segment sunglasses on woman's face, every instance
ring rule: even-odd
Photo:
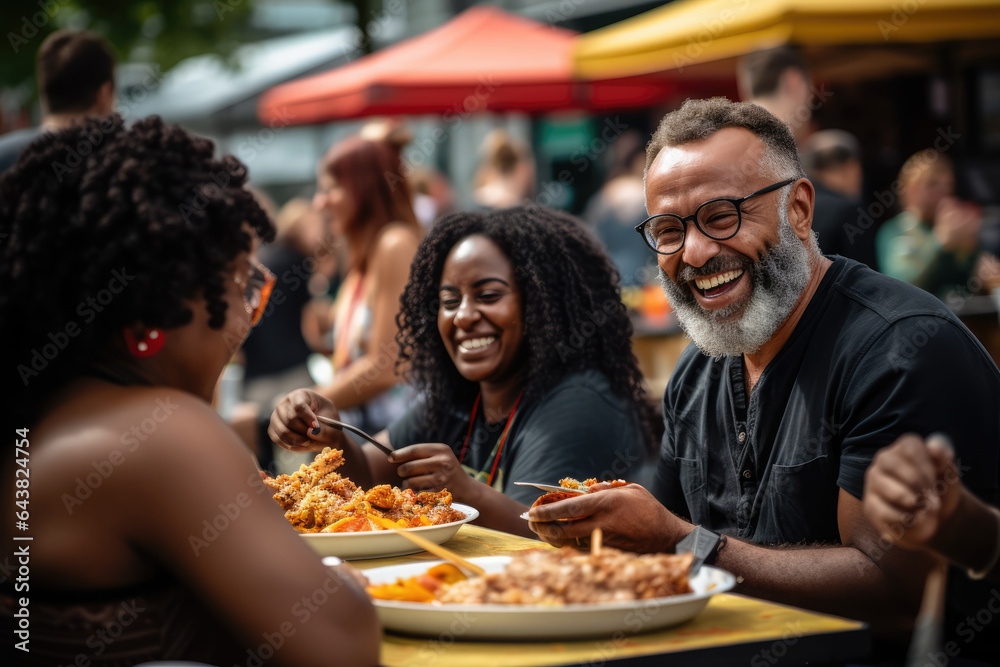
[[[248,312],[251,316],[251,326],[255,325],[261,318],[266,307],[271,292],[276,281],[276,277],[263,265],[252,259],[250,263],[250,270],[245,282],[236,277],[234,281],[243,288],[243,299]]]

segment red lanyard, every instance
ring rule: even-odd
[[[498,450],[489,475],[487,481],[487,485],[492,487],[494,476],[499,463],[506,438],[513,423],[519,402],[523,393],[521,393],[516,400],[509,416],[505,427],[500,437],[499,442]],[[469,426],[459,457],[460,464],[464,459],[473,427],[474,422],[481,399],[481,391],[477,396],[471,412]]]

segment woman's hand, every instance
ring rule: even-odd
[[[404,485],[415,492],[428,491],[440,491],[446,487],[459,502],[467,496],[470,484],[476,483],[462,468],[452,449],[443,443],[420,443],[395,450],[389,458],[390,463],[398,464],[397,473],[404,481]]]
[[[670,551],[677,542],[693,530],[693,526],[674,515],[643,487],[635,484],[580,495],[550,504],[534,507],[529,510],[529,527],[543,540],[555,546],[585,546],[594,528],[601,528],[604,543],[613,547],[641,553]]]
[[[864,510],[865,514],[885,539],[911,549],[933,547],[935,539],[942,527],[954,514],[962,495],[962,488],[952,449],[942,440],[931,438],[925,443],[918,435],[908,434],[899,438],[891,445],[877,452],[865,475]]]
[[[337,419],[340,415],[333,403],[321,395],[311,390],[300,389],[292,392],[281,399],[272,414],[268,431],[268,435],[272,441],[291,451],[318,451],[327,446],[344,448],[344,437],[342,432],[328,426],[321,426],[317,419],[317,414]]]
[[[968,202],[964,202],[952,197],[943,198],[938,206],[933,228],[934,235],[943,248],[950,252],[969,252],[974,251],[978,243],[979,232],[982,222],[982,216],[977,206]]]

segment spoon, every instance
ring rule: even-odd
[[[387,455],[391,455],[394,451],[373,437],[357,427],[323,416],[316,415],[318,420],[339,430],[348,430],[358,435],[374,445],[374,446]]]

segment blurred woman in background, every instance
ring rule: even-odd
[[[402,172],[398,151],[384,142],[350,137],[332,147],[321,163],[314,206],[327,215],[334,236],[347,242],[346,270],[334,307],[333,356],[334,377],[332,383],[315,390],[337,406],[346,421],[370,432],[377,432],[406,411],[409,394],[396,373],[398,355],[396,315],[408,272],[422,234],[411,205],[411,193]]]
[[[396,372],[398,355],[396,315],[407,274],[423,232],[412,209],[410,190],[402,173],[398,149],[386,142],[351,136],[334,145],[321,160],[313,206],[326,216],[334,242],[346,246],[342,279],[332,310],[332,382],[313,389],[337,406],[346,422],[370,432],[378,432],[405,412],[411,393]],[[246,414],[236,428],[255,451],[267,443],[268,405],[252,416],[253,428],[247,428]]]
[[[901,213],[885,222],[878,230],[876,240],[879,267],[886,274],[899,280],[913,284],[945,300],[950,292],[971,293],[970,281],[974,276],[985,282],[1000,274],[996,259],[990,255],[982,256],[979,239],[983,216],[977,205],[954,197],[955,177],[951,160],[943,154],[928,148],[907,159],[899,173]]]
[[[534,159],[529,147],[523,143],[514,139],[505,129],[495,129],[486,136],[480,148],[480,165],[476,175],[473,194],[473,200],[476,206],[482,209],[493,210],[525,204],[533,198],[535,189],[535,170]]]

